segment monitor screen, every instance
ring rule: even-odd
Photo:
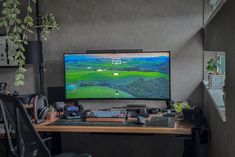
[[[170,52],[145,52],[143,53],[106,53],[64,54],[65,76],[65,91],[67,99],[145,99],[170,100]]]

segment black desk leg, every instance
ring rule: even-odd
[[[52,140],[51,143],[51,154],[54,155],[58,154],[62,152],[61,145],[61,133],[57,132],[53,132],[55,133],[51,133]]]
[[[194,157],[195,151],[195,147],[192,139],[184,139],[184,148],[183,157]]]
[[[46,138],[51,137],[53,138],[45,143],[50,151],[52,155],[60,154],[61,152],[61,134],[59,132],[47,133],[49,132],[45,132],[40,134],[42,136],[40,137]]]
[[[6,132],[5,134],[4,138],[5,136],[4,141],[6,148],[5,150],[7,151],[5,152],[7,157],[10,157],[10,152],[9,148],[10,150],[7,136]]]

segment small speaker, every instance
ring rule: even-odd
[[[42,42],[40,41],[28,41],[28,45],[25,46],[25,50],[26,64],[38,64],[43,62],[42,47]]]
[[[65,94],[64,87],[48,87],[48,100],[50,104],[52,104],[58,101],[65,101]]]

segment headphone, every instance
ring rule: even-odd
[[[30,102],[31,103],[33,104],[33,119],[35,123],[39,123],[43,122],[47,115],[49,110],[49,104],[47,98],[41,94],[37,94],[33,96],[32,95]]]

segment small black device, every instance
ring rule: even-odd
[[[82,118],[83,113],[82,112],[81,110],[80,112],[79,106],[65,106],[64,108],[64,112],[65,118],[70,119],[78,119]]]
[[[143,126],[146,122],[145,117],[139,116],[137,116],[137,124],[142,124]]]
[[[1,81],[0,86],[0,92],[4,92],[6,89],[7,83],[2,83]]]
[[[175,116],[175,111],[170,109],[163,109],[162,112],[163,112],[163,116],[167,116],[170,117]]]
[[[127,112],[131,114],[131,117],[135,117],[134,118],[138,116],[149,117],[149,113],[147,112],[146,105],[144,104],[128,104],[126,110],[129,111]]]
[[[148,111],[149,114],[156,114],[162,110],[159,108],[149,108]]]
[[[194,107],[191,109],[182,109],[182,110],[184,117],[184,121],[188,122],[192,122],[197,125],[201,125],[203,121],[202,114],[203,116],[203,114],[202,110],[198,107],[196,107],[198,106]]]
[[[63,113],[64,111],[65,103],[62,101],[57,101],[59,102],[55,102],[55,106],[56,110],[59,114],[59,118],[62,111]]]
[[[59,112],[64,112],[65,103],[62,101],[57,101],[59,102],[55,102],[56,111]]]

